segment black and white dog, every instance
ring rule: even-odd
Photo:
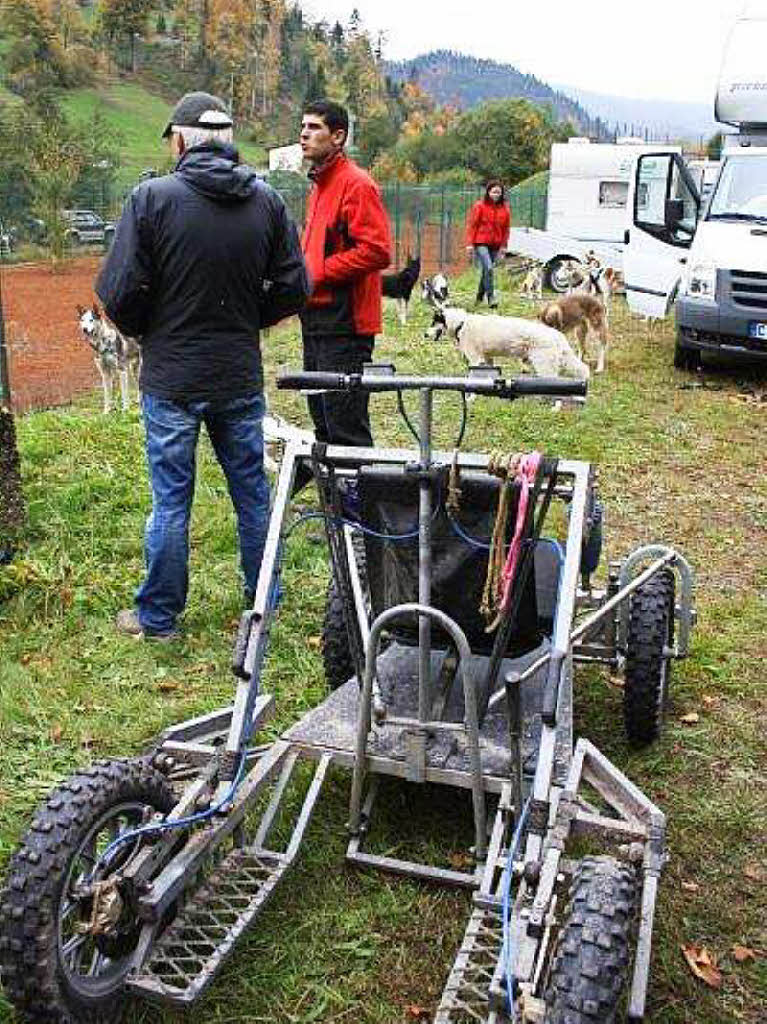
[[[401,325],[406,325],[409,300],[420,276],[421,262],[419,257],[412,258],[409,255],[405,267],[399,272],[382,275],[382,288],[384,297],[396,300]]]
[[[425,280],[422,285],[422,299],[436,309],[443,309],[447,303],[449,298],[449,286],[447,278],[440,272]]]
[[[103,412],[108,413],[111,409],[113,392],[115,381],[119,378],[123,412],[129,408],[129,376],[137,385],[140,366],[140,348],[135,340],[124,336],[113,326],[106,322],[98,305],[94,303],[90,309],[77,305],[80,330],[94,352],[94,361],[102,379],[104,405]]]

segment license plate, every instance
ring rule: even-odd
[[[748,327],[748,334],[749,338],[763,340],[767,340],[767,323],[763,322],[750,321]]]

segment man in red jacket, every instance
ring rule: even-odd
[[[490,308],[497,307],[494,290],[493,267],[502,249],[507,245],[510,226],[510,210],[504,200],[504,187],[500,181],[493,179],[487,183],[484,197],[472,205],[468,219],[466,240],[468,254],[475,256],[481,267],[481,274],[476,301],[479,305],[486,295]]]
[[[381,331],[381,271],[390,264],[391,239],[388,217],[376,182],[343,153],[349,130],[348,114],[343,106],[321,99],[304,107],[300,139],[303,154],[311,165],[309,176],[314,184],[308,199],[302,246],[312,289],[308,304],[301,315],[305,370],[360,372],[364,363],[371,360],[375,334]],[[340,445],[367,447],[373,445],[366,394],[337,393],[310,396],[309,405],[317,440]],[[298,476],[296,491],[308,481]]]

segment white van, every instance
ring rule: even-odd
[[[715,108],[716,119],[739,130],[726,136],[719,173],[707,199],[702,203],[695,181],[678,154],[664,150],[642,155],[637,163],[629,199],[632,222],[624,251],[624,272],[630,309],[652,317],[664,317],[675,304],[677,335],[674,361],[676,366],[692,368],[700,363],[702,352],[714,352],[731,358],[767,358],[767,64],[764,57],[767,46],[767,2],[750,3],[736,21],[726,45]]]
[[[536,260],[544,265],[547,284],[556,291],[566,291],[570,284],[566,262],[573,259],[583,262],[588,251],[593,251],[604,264],[620,271],[627,223],[629,197],[634,169],[639,156],[656,148],[639,139],[628,137],[613,143],[590,143],[588,139],[575,138],[566,143],[555,143],[551,147],[546,226],[545,230],[512,226],[507,248],[509,252]],[[670,147],[669,151],[680,152],[679,147]]]

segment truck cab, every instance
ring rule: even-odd
[[[727,43],[715,108],[717,120],[738,130],[726,136],[719,173],[704,202],[701,198],[693,175],[679,154],[662,150],[641,156],[637,162],[630,197],[631,220],[624,252],[624,270],[629,308],[650,317],[665,317],[675,305],[677,335],[674,362],[677,367],[693,368],[700,363],[702,352],[717,353],[731,361],[742,358],[767,360],[767,76],[763,56],[767,39],[767,7],[763,4],[749,4],[736,22]]]

